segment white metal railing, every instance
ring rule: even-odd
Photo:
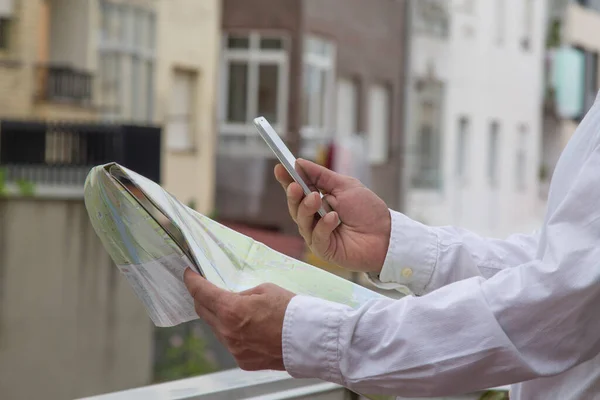
[[[273,371],[245,372],[239,369],[233,369],[205,375],[117,392],[84,398],[79,400],[165,400],[169,399],[186,400],[228,400],[232,399],[247,400],[278,400],[291,399],[347,400],[352,398],[350,391],[338,385],[314,379],[295,379],[285,372]],[[479,399],[484,392],[480,392],[461,396],[437,398],[439,400],[464,399]],[[508,387],[494,389],[501,392],[508,392]]]

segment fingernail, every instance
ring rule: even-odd
[[[336,216],[335,212],[329,212],[325,217],[327,223],[331,223],[335,221],[336,217]]]

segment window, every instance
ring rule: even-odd
[[[524,50],[528,50],[532,45],[533,26],[534,20],[534,8],[533,0],[523,0],[524,13],[524,17],[523,26],[524,32],[523,37],[521,41],[521,46]]]
[[[527,155],[528,137],[528,131],[527,126],[523,125],[519,128],[518,137],[518,143],[515,166],[515,177],[516,187],[518,191],[524,191],[526,188],[526,182],[528,174],[526,160]]]
[[[138,122],[150,122],[152,118],[154,86],[155,40],[156,30],[154,13],[148,9],[103,1],[101,7],[99,66],[100,96],[101,108],[105,119],[114,120],[132,120]]]
[[[390,92],[386,86],[382,85],[373,85],[369,91],[369,117],[368,133],[369,155],[369,161],[374,164],[382,164],[386,162],[388,158],[390,127]]]
[[[600,0],[576,0],[576,2],[585,7],[588,7],[594,10],[599,11],[600,11]]]
[[[0,50],[8,50],[9,48],[10,32],[10,20],[6,18],[0,17]]]
[[[498,183],[499,140],[500,132],[500,124],[495,121],[490,124],[489,138],[488,145],[488,166],[487,170],[488,180],[489,186],[496,187]]]
[[[469,121],[466,117],[462,117],[459,119],[456,146],[455,173],[458,181],[462,183],[466,182],[467,169],[467,165],[469,154],[469,135],[470,125]]]
[[[495,24],[495,41],[497,45],[502,45],[505,39],[506,17],[506,0],[493,0],[495,4],[495,12],[492,17]]]
[[[342,78],[338,79],[337,96],[336,102],[337,106],[336,119],[337,117],[336,132],[338,137],[346,137],[358,133],[359,93],[358,84],[356,80],[347,78]]]
[[[304,42],[304,48],[302,106],[303,135],[308,138],[330,136],[333,123],[332,117],[333,113],[332,107],[333,103],[335,76],[334,72],[335,60],[335,50],[332,43],[316,37],[308,36]]]
[[[246,132],[255,133],[251,125],[252,120],[259,116],[264,116],[275,128],[279,134],[284,135],[286,128],[285,124],[287,101],[287,67],[288,57],[284,38],[275,35],[252,32],[253,33],[237,34],[231,33],[225,36],[224,42],[225,46],[223,51],[224,65],[223,74],[224,92],[221,116],[221,133],[226,134],[240,134]]]
[[[446,38],[449,33],[449,12],[448,7],[449,5],[447,0],[419,0],[417,1],[411,2],[413,9],[413,29],[417,32],[424,34],[442,38]]]
[[[416,129],[416,147],[417,155],[412,182],[414,187],[424,189],[441,189],[441,119],[442,115],[443,87],[443,83],[433,80],[424,80],[417,83],[417,109],[415,113]]]
[[[585,62],[584,89],[584,114],[587,113],[594,103],[598,90],[598,54],[594,52],[584,51]]]
[[[175,70],[173,76],[173,83],[171,89],[171,95],[169,105],[169,112],[167,120],[167,147],[169,150],[182,151],[188,151],[194,148],[195,125],[193,120],[195,105],[195,94],[197,86],[197,73],[189,71],[179,70]]]

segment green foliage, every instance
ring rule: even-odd
[[[35,193],[35,185],[31,182],[23,179],[19,179],[16,183],[20,196],[33,196]],[[6,170],[0,167],[0,197],[7,197],[8,193],[6,178]]]
[[[504,391],[498,391],[490,390],[492,391],[488,391],[481,396],[479,400],[509,400],[509,396],[508,392]]]
[[[159,382],[170,381],[213,372],[217,371],[218,367],[207,355],[207,345],[205,340],[198,332],[190,331],[189,326],[184,325],[172,328],[160,328],[157,332],[157,339],[160,343],[160,348],[157,361],[155,365],[155,380]]]
[[[35,186],[32,182],[25,180],[21,179],[16,182],[19,192],[22,196],[33,196],[35,193]]]
[[[7,192],[6,187],[6,173],[5,169],[0,169],[0,197],[2,197],[6,196]]]
[[[547,36],[546,41],[546,48],[552,48],[559,47],[561,38],[561,23],[558,19],[551,22],[549,27]]]

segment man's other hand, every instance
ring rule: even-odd
[[[297,164],[313,185],[327,195],[324,197],[334,210],[318,221],[315,216],[322,203],[318,192],[305,197],[303,190],[290,176],[282,165],[278,164],[275,169],[275,176],[286,192],[289,211],[292,218],[297,224],[300,233],[313,253],[324,260],[354,271],[378,272],[382,269],[389,243],[391,227],[391,218],[387,204],[355,178],[342,175],[307,160],[298,159]],[[336,212],[342,222],[336,229],[337,222]]]
[[[185,285],[194,299],[196,314],[208,323],[219,340],[232,354],[241,369],[250,371],[257,370],[284,370],[282,350],[282,334],[284,317],[288,305],[295,294],[273,284],[264,284],[240,293],[233,293],[219,288],[188,268],[185,272],[184,277]]]

